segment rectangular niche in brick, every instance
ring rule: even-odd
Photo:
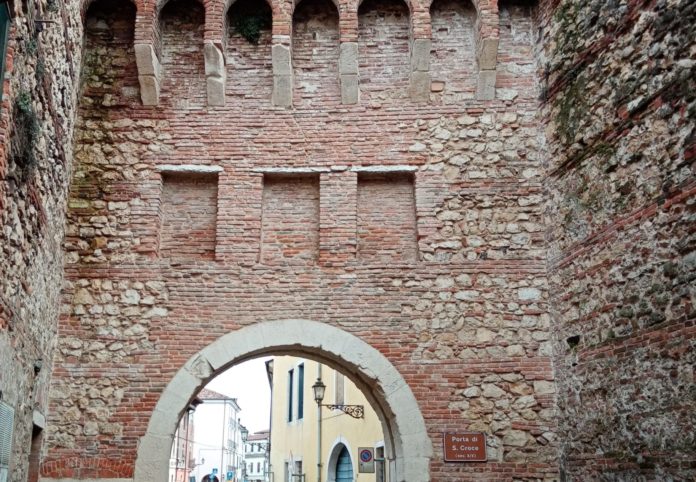
[[[160,253],[161,257],[213,259],[215,255],[218,187],[218,175],[214,173],[165,173],[163,177],[163,187],[161,209]]]
[[[418,260],[414,181],[413,175],[409,173],[365,174],[361,173],[358,177],[357,209],[358,221],[358,257],[361,261],[369,263],[412,263]]]
[[[279,264],[310,264],[317,261],[319,249],[319,207],[320,195],[318,175],[287,175],[265,174],[264,178],[261,253],[260,258],[262,263]]]

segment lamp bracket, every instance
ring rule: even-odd
[[[363,405],[339,405],[327,404],[326,407],[332,410],[340,410],[352,417],[358,419],[364,417],[364,409]]]

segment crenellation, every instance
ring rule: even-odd
[[[232,11],[246,15],[263,8],[253,2],[242,2],[245,6],[239,9],[236,3],[225,5],[216,1],[199,7],[203,13],[197,22],[201,24],[203,40],[206,47],[202,50],[206,69],[205,91],[211,107],[224,107],[229,90],[226,71],[234,68],[223,68],[226,55],[231,27],[230,16]],[[135,27],[135,48],[143,105],[158,106],[163,82],[171,82],[162,66],[167,49],[165,43],[174,39],[163,37],[162,12],[167,13],[167,4],[162,3],[153,10],[151,5],[138,12]],[[407,6],[408,13],[402,12],[403,17],[408,19],[410,70],[408,86],[404,92],[419,102],[426,102],[431,98],[430,42],[434,35],[432,25],[432,5],[440,2],[432,2],[429,10],[419,3]],[[497,13],[493,16],[491,7],[476,3],[474,35],[476,66],[466,67],[479,70],[477,81],[469,80],[471,87],[482,100],[492,100],[498,44]],[[337,5],[338,17],[338,39],[325,38],[333,45],[339,44],[340,49],[350,49],[360,39],[362,26],[359,20],[359,8],[364,9],[363,5],[342,2]],[[300,59],[287,61],[286,56],[275,52],[283,58],[274,62],[274,94],[270,96],[273,105],[290,107],[292,94],[298,90],[297,79],[290,76],[286,69],[302,71]],[[299,32],[291,27],[298,5],[280,3],[271,5],[274,45],[288,47]],[[353,69],[347,73],[339,64],[338,69],[341,82],[341,100],[348,105],[359,102],[359,73]],[[465,40],[458,48],[471,49]],[[496,23],[496,28],[485,28],[489,23]],[[377,33],[364,29],[362,35]],[[304,2],[299,4],[300,10],[307,8]],[[300,90],[309,88],[307,84],[299,86]],[[293,67],[279,67],[279,63]],[[394,32],[396,37],[406,35]],[[461,7],[449,5],[455,10]],[[438,87],[433,92],[442,92]],[[191,38],[193,45],[198,42]]]

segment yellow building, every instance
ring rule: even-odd
[[[267,363],[272,392],[271,415],[271,482],[384,482],[388,480],[384,460],[384,438],[380,421],[360,390],[344,375],[315,361],[292,357],[276,357]],[[313,385],[325,385],[324,397],[320,409],[315,400]]]

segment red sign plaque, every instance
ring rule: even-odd
[[[444,460],[447,462],[483,462],[487,461],[486,444],[486,435],[482,432],[463,432],[461,433],[445,433],[443,442],[444,444]]]

